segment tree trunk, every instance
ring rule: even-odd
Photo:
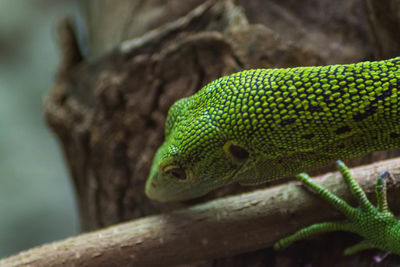
[[[86,42],[78,46],[73,29],[68,21],[63,22],[60,28],[63,59],[54,88],[45,103],[47,120],[61,142],[76,190],[82,229],[88,231],[151,214],[163,212],[225,195],[255,189],[234,185],[216,191],[203,198],[182,203],[162,204],[148,200],[144,194],[144,185],[155,149],[162,143],[164,122],[168,109],[177,99],[191,95],[209,82],[221,76],[245,69],[345,63],[400,55],[400,38],[397,32],[400,24],[399,4],[394,0],[308,0],[304,1],[286,0],[236,0],[185,0],[157,1],[121,0],[115,1],[97,0],[84,2],[82,7],[85,17]],[[377,252],[363,252],[351,257],[342,256],[343,249],[355,243],[356,238],[348,234],[332,233],[309,241],[299,242],[286,251],[276,253],[270,248],[216,260],[193,263],[189,266],[300,266],[308,264],[315,266],[335,266],[339,265],[374,266],[373,257]],[[352,166],[398,155],[398,150],[384,153],[374,153],[353,161]],[[399,257],[390,256],[385,263],[400,263]]]

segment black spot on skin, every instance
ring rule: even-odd
[[[300,136],[304,139],[308,139],[309,141],[311,139],[316,135],[312,133],[311,134],[307,134]]]
[[[351,131],[351,128],[348,126],[345,126],[341,127],[337,129],[336,129],[335,133],[337,134],[341,134]]]
[[[400,133],[398,133],[392,132],[391,134],[390,132],[390,137],[393,138],[399,138],[400,137]]]
[[[345,148],[345,145],[344,144],[340,144],[336,146],[338,147],[337,148],[341,149]]]
[[[384,100],[392,95],[393,91],[394,85],[390,85],[388,89],[382,92],[382,94],[376,97],[375,100],[371,101],[371,104],[365,108],[365,112],[363,113],[356,113],[353,117],[353,119],[357,122],[362,120],[376,113],[377,112],[377,108],[376,104],[377,104],[379,100]]]
[[[330,99],[330,95],[324,95],[326,94],[323,95],[324,101],[326,104],[329,104],[335,101],[334,99]]]
[[[322,112],[323,110],[321,106],[315,105],[311,105],[308,110],[311,112]]]
[[[377,96],[375,101],[378,100],[384,100],[386,98],[391,96],[392,94],[392,88],[390,87],[385,91],[383,91],[381,95]]]
[[[281,126],[291,125],[292,124],[296,122],[296,119],[294,118],[288,118],[290,119],[285,119],[281,121]]]
[[[354,115],[353,114],[353,118],[356,122],[361,121],[376,113],[377,111],[377,107],[372,105],[370,105],[365,108],[364,113],[361,113],[359,112]]]

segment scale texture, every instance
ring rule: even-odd
[[[355,64],[281,69],[259,69],[243,71],[219,79],[207,85],[191,97],[179,100],[171,108],[167,117],[164,142],[155,155],[150,175],[146,184],[146,193],[150,198],[162,201],[174,201],[198,197],[214,189],[233,182],[244,184],[256,184],[283,177],[326,164],[334,160],[351,158],[376,150],[383,150],[400,147],[400,105],[399,101],[400,77],[400,57],[374,62],[364,62]],[[319,233],[342,230],[356,233],[364,237],[363,241],[345,250],[348,255],[367,249],[376,248],[400,254],[400,221],[390,212],[386,199],[386,173],[380,176],[376,187],[378,204],[375,208],[367,199],[364,192],[351,176],[346,166],[338,160],[338,167],[359,203],[360,208],[354,208],[330,192],[316,184],[304,173],[296,176],[347,217],[347,221],[318,223],[302,229],[290,236],[276,242],[274,249],[284,248],[296,241]]]
[[[167,117],[164,142],[155,155],[150,175],[146,185],[146,192],[149,197],[161,201],[170,201],[188,199],[200,196],[214,189],[233,182],[244,184],[257,184],[283,177],[293,175],[311,168],[319,167],[336,160],[351,158],[376,150],[383,150],[399,147],[400,137],[400,104],[399,100],[400,78],[400,57],[374,62],[363,62],[354,64],[280,69],[263,69],[247,70],[217,79],[204,87],[192,96],[179,100],[171,107]]]

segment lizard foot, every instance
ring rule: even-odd
[[[387,201],[386,190],[386,179],[392,176],[386,171],[380,174],[376,183],[376,190],[377,206],[372,205],[367,198],[365,193],[357,182],[353,179],[347,166],[341,161],[337,161],[337,166],[345,181],[348,185],[352,193],[357,199],[359,207],[355,208],[346,203],[345,201],[324,188],[314,183],[306,173],[298,174],[297,178],[310,187],[321,197],[346,216],[347,220],[340,222],[329,222],[317,223],[302,229],[291,235],[276,242],[274,245],[275,250],[282,249],[288,246],[294,242],[316,234],[334,231],[348,231],[358,234],[365,239],[357,244],[348,248],[344,252],[345,255],[350,255],[366,249],[378,249],[391,252],[396,254],[400,254],[400,223],[389,209]]]

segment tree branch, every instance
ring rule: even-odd
[[[142,266],[173,265],[226,256],[270,246],[277,240],[303,227],[316,222],[342,218],[339,214],[322,201],[316,200],[316,196],[305,190],[295,182],[240,195],[215,200],[202,204],[164,214],[147,217],[78,236],[25,251],[0,261],[0,266]],[[352,173],[370,197],[374,195],[375,182],[379,173],[387,169],[394,175],[394,182],[389,181],[388,190],[389,202],[393,211],[400,211],[400,199],[393,196],[400,194],[400,158],[352,169]],[[315,178],[316,182],[331,190],[348,201],[352,197],[339,174],[336,172]]]

